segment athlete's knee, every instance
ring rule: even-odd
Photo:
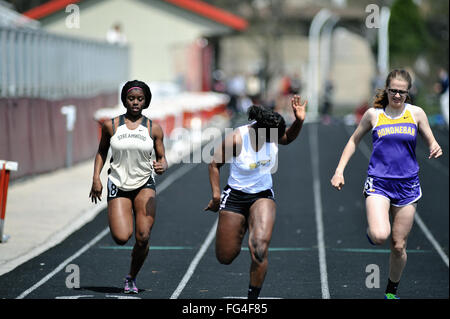
[[[394,256],[398,257],[402,257],[406,252],[406,241],[404,240],[397,240],[393,239],[391,245],[391,251]]]
[[[385,243],[385,242],[388,238],[390,234],[390,231],[386,230],[374,230],[376,231],[371,231],[369,235],[374,244],[379,245],[381,245]]]
[[[131,233],[130,235],[112,235],[112,237],[115,243],[121,246],[125,245],[131,237]]]
[[[267,253],[269,242],[268,240],[260,238],[254,238],[249,242],[250,249],[252,256],[257,262],[262,263],[267,257]]]
[[[217,255],[216,257],[220,264],[226,265],[230,265],[233,261],[234,259],[233,257],[225,256],[219,256]]]
[[[224,252],[216,249],[216,257],[220,264],[228,265],[232,263],[235,258],[239,255],[239,251],[241,250],[237,250],[230,252]]]
[[[136,234],[136,245],[140,247],[146,247],[148,244],[150,237],[150,232],[144,231],[137,231]]]

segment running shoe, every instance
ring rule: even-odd
[[[128,276],[125,278],[124,287],[124,293],[129,294],[136,294],[138,293],[138,289],[136,285],[136,279],[132,279],[132,278]]]
[[[384,297],[384,299],[400,299],[397,295],[390,293],[386,293]]]

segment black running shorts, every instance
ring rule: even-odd
[[[257,200],[261,198],[267,198],[275,201],[275,197],[274,193],[272,189],[268,189],[255,194],[247,193],[234,189],[227,185],[224,189],[221,195],[220,206],[220,210],[224,210],[239,213],[243,215],[247,218],[249,214],[249,210],[252,204]]]
[[[132,200],[136,197],[140,190],[146,188],[150,188],[154,190],[156,190],[155,186],[155,182],[152,176],[150,176],[150,177],[146,183],[142,186],[137,189],[130,191],[126,191],[119,189],[108,177],[108,192],[107,201],[120,197],[124,197],[128,198]]]

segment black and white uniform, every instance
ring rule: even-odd
[[[278,145],[275,143],[265,143],[257,153],[253,150],[250,139],[249,128],[250,124],[238,128],[240,134],[242,138],[242,147],[239,156],[233,158],[230,168],[230,175],[228,179],[228,184],[224,189],[221,195],[220,209],[239,213],[248,216],[250,206],[259,198],[267,198],[275,200],[274,193],[272,189],[272,173],[277,163]]]
[[[153,140],[151,136],[151,131],[152,121],[143,116],[141,123],[136,129],[132,130],[127,128],[124,115],[119,116],[119,124],[116,131],[114,125],[114,119],[112,119],[113,131],[113,135],[110,141],[112,155],[108,179],[108,201],[118,197],[127,197],[133,199],[142,188],[150,188],[155,189],[154,173],[151,156],[154,146]]]

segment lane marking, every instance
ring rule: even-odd
[[[449,266],[449,257],[446,255],[441,246],[434,237],[431,232],[425,224],[421,218],[417,210],[416,211],[414,218],[419,227],[425,235],[437,252],[448,268]],[[371,152],[367,153],[367,151],[369,148],[366,143],[362,140],[361,140],[358,146],[366,158],[370,160],[371,154]],[[348,129],[346,125],[345,128],[347,132],[347,133],[351,135],[353,133],[350,133],[349,128]],[[447,176],[448,174],[448,168],[447,170]]]
[[[36,247],[12,260],[0,265],[0,276],[13,270],[22,264],[43,253],[49,249],[57,245],[63,241],[67,238],[73,233],[81,228],[86,224],[91,221],[103,210],[107,208],[107,204],[105,202],[101,202],[95,207],[89,209],[80,216],[76,218],[63,228],[52,235],[50,239],[46,241],[42,244]]]
[[[157,192],[161,192],[163,191],[175,181],[184,175],[198,165],[200,163],[189,163],[191,164],[186,164],[179,168],[161,182],[161,184],[156,186],[156,190]]]
[[[247,296],[243,297],[245,296],[224,296],[226,297],[222,297],[222,299],[246,299],[247,301],[248,297]],[[258,299],[282,299],[284,298],[276,297],[258,297]]]
[[[390,253],[390,249],[364,248],[325,248],[326,250],[331,251],[357,253]],[[304,252],[315,251],[318,249],[315,247],[269,247],[268,250],[270,252]],[[152,250],[192,250],[196,248],[187,246],[154,246],[149,248]],[[96,248],[102,249],[113,250],[132,250],[134,246],[100,246]],[[431,250],[414,249],[408,250],[407,248],[407,253],[430,253],[433,251]],[[249,251],[249,247],[242,247],[241,250],[244,251]]]
[[[449,258],[442,249],[441,247],[434,237],[431,232],[424,223],[417,212],[416,213],[414,217],[416,222],[422,230],[427,238],[432,244],[433,246],[441,257],[445,264],[449,267]]]
[[[80,256],[91,247],[101,240],[105,235],[109,233],[109,226],[104,229],[101,232],[74,254],[58,266],[51,272],[34,285],[25,291],[20,294],[16,299],[22,299],[41,286],[51,279],[54,276],[68,265],[72,261]],[[186,164],[179,168],[166,178],[161,184],[157,192],[162,192],[174,182],[178,178],[179,178],[198,165],[199,164]],[[167,178],[170,180],[166,182]],[[176,178],[172,177],[175,176]]]
[[[184,246],[150,246],[149,250],[190,250],[194,249],[194,247]],[[118,250],[132,250],[133,248],[133,246],[100,246],[97,248],[101,249]]]
[[[106,235],[109,231],[109,226],[102,231],[87,244],[84,246],[73,255],[67,259],[51,272],[34,285],[19,295],[16,299],[22,299],[49,280],[55,275],[66,267],[70,263],[81,255],[87,250],[94,245]]]
[[[320,273],[322,297],[324,299],[330,299],[330,295],[328,283],[325,246],[323,221],[322,212],[322,208],[321,191],[319,169],[319,151],[318,147],[319,143],[318,136],[318,124],[310,124],[309,129],[309,139],[312,168],[315,211],[319,257]]]
[[[271,251],[309,251],[316,250],[315,248],[301,247],[269,247],[268,250]],[[190,250],[194,249],[194,247],[188,246],[150,246],[150,250]],[[119,250],[132,250],[134,246],[99,246],[98,248],[100,249]],[[241,250],[243,251],[247,251],[250,249],[247,247],[242,247]]]
[[[93,298],[95,296],[93,295],[75,295],[73,296],[58,296],[54,298],[57,299],[67,299],[71,300],[74,299],[89,298]]]
[[[340,252],[361,253],[391,253],[391,249],[375,249],[355,248],[331,248],[328,250]],[[430,253],[433,251],[429,250],[418,250],[420,249],[413,250],[409,250],[407,249],[406,253]]]
[[[218,216],[215,222],[211,228],[206,238],[201,247],[190,264],[185,274],[177,287],[169,299],[177,299],[181,293],[192,276],[196,268],[212,241],[215,237],[218,220]]]
[[[315,248],[299,247],[270,247],[269,246],[268,251],[272,252],[283,251],[309,251],[316,250]],[[246,251],[250,251],[248,247],[243,247],[242,250]]]

